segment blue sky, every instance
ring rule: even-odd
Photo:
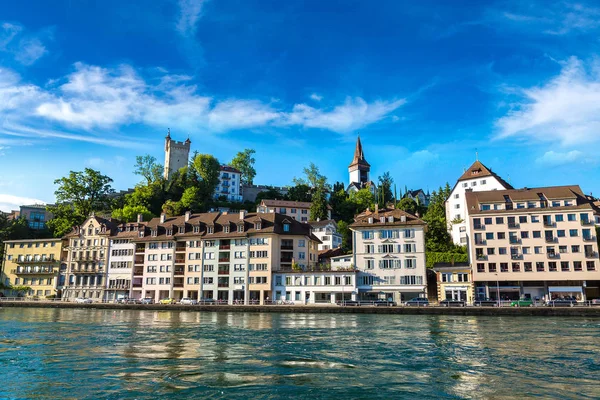
[[[150,153],[163,162],[164,137],[168,127],[177,141],[190,137],[193,150],[214,155],[224,164],[246,146],[256,149],[257,184],[287,185],[312,160],[331,181],[347,181],[356,136],[359,131],[373,179],[389,170],[399,187],[434,189],[448,181],[452,185],[479,152],[479,159],[517,187],[580,184],[585,192],[600,195],[600,179],[595,151],[600,141],[600,6],[597,2],[505,1],[281,1],[226,0],[134,1],[24,1],[4,3],[0,17],[0,211],[15,208],[18,204],[54,200],[54,179],[89,166],[113,177],[116,190],[132,187],[140,180],[132,173],[135,156]]]

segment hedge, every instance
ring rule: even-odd
[[[435,252],[426,252],[426,264],[427,268],[432,268],[435,264],[440,263],[453,263],[451,262],[460,263],[464,263],[468,262],[468,254],[462,253]]]

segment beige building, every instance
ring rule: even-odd
[[[282,200],[268,200],[266,199],[261,201],[257,209],[257,213],[279,213],[290,217],[301,222],[308,222],[310,215],[310,208],[312,203],[308,202],[302,202]],[[331,220],[331,206],[327,205],[328,220]]]
[[[12,240],[4,242],[5,249],[2,276],[2,282],[5,286],[20,287],[18,286],[31,288],[26,292],[20,291],[3,290],[5,296],[12,296],[24,294],[28,297],[44,298],[58,295],[57,290],[62,254],[62,239],[25,239],[23,240]]]
[[[432,270],[436,273],[437,289],[437,297],[438,301],[451,300],[463,301],[469,304],[475,300],[474,295],[472,272],[469,263],[443,264],[435,264]]]
[[[425,296],[426,289],[425,237],[426,223],[413,215],[398,209],[380,209],[376,208],[375,211],[367,211],[355,217],[355,222],[350,225],[353,235],[353,264],[359,272],[357,286],[359,300],[376,300],[382,298],[387,299],[391,298],[398,303],[406,301],[414,297]]]
[[[110,237],[117,233],[117,225],[113,220],[98,217],[93,214],[80,226],[76,226],[71,233],[63,237],[67,242],[66,248],[67,278],[62,296],[64,300],[72,301],[77,298],[89,298],[95,301],[103,301],[106,287],[108,254],[109,254]]]
[[[477,297],[512,299],[523,297],[546,299],[574,296],[579,300],[600,297],[600,275],[598,264],[598,249],[594,224],[594,209],[578,186],[548,187],[466,193],[470,230],[473,234],[469,239],[469,248]]]

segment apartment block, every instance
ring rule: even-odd
[[[355,217],[355,222],[350,225],[353,236],[353,264],[359,270],[357,288],[360,300],[376,300],[382,297],[391,298],[398,302],[405,301],[417,296],[425,296],[426,288],[425,237],[426,223],[415,216],[401,210],[392,208],[380,209],[376,208],[374,212],[369,210]]]
[[[144,224],[140,214],[137,222],[131,223],[125,223],[118,225],[116,232],[111,236],[107,269],[106,290],[104,299],[108,301],[113,301],[119,298],[119,296],[132,297],[132,284],[135,254],[135,244],[134,239],[138,238],[139,232],[143,230]]]
[[[446,218],[449,231],[455,244],[464,246],[468,244],[468,239],[471,235],[469,221],[469,211],[467,208],[465,193],[470,192],[500,190],[504,190],[513,189],[511,185],[490,169],[477,160],[459,177],[445,205],[446,211]]]
[[[273,273],[273,279],[274,301],[289,301],[295,304],[329,304],[338,302],[344,300],[356,299],[356,293],[357,271],[353,269],[339,270],[322,271],[314,270],[304,271],[300,270],[296,271],[285,271]]]
[[[215,190],[215,194],[214,195],[215,199],[222,197],[226,198],[226,200],[234,202],[242,202],[241,172],[235,168],[225,165],[220,165],[219,182]]]
[[[98,217],[93,214],[80,226],[76,226],[71,233],[63,237],[67,241],[66,248],[67,279],[63,292],[63,299],[70,300],[80,297],[90,298],[96,301],[102,301],[105,297],[108,258],[111,234],[117,234],[117,223],[109,219]]]
[[[310,215],[310,208],[312,203],[308,202],[303,202],[280,200],[268,200],[266,199],[261,201],[257,209],[257,213],[279,213],[290,217],[301,222],[308,222]],[[329,221],[331,218],[331,206],[327,205],[328,219]]]
[[[312,228],[312,232],[321,242],[319,245],[319,250],[324,250],[335,249],[342,246],[342,236],[337,230],[337,225],[334,220],[328,219],[330,220],[317,221],[313,221],[309,222]]]
[[[63,246],[61,239],[25,239],[4,241],[4,260],[2,272],[2,283],[6,286],[18,287],[18,286],[31,288],[24,293],[28,297],[34,297],[42,298],[59,295],[57,289],[59,282],[59,277]],[[7,290],[3,290],[4,296],[15,296],[23,294],[23,292]]]
[[[584,301],[587,297],[600,297],[600,275],[598,263],[598,247],[594,223],[594,208],[578,186],[548,187],[466,193],[466,200],[469,211],[469,226],[473,234],[469,241],[470,254],[477,297],[512,299],[527,297],[547,300],[559,297],[572,296]]]

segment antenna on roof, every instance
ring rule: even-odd
[[[476,161],[478,161],[478,151],[476,147],[475,151],[476,149]]]

